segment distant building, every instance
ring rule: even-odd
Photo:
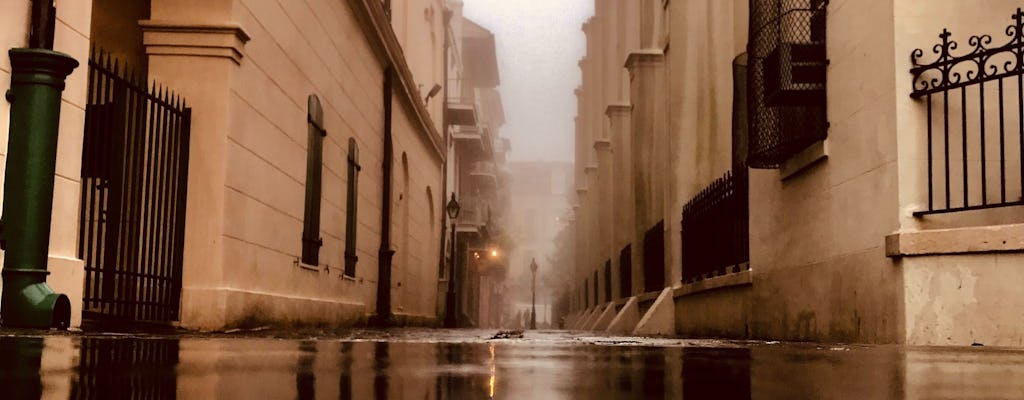
[[[510,162],[509,173],[511,177],[510,228],[515,246],[510,258],[510,285],[514,285],[512,292],[517,295],[513,300],[520,312],[530,306],[531,282],[531,273],[529,266],[532,260],[536,260],[538,267],[538,323],[550,320],[550,306],[557,294],[548,277],[566,272],[570,266],[550,264],[559,250],[555,239],[560,230],[568,224],[567,218],[570,214],[569,203],[572,193],[572,162]]]

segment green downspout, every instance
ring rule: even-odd
[[[67,296],[56,293],[45,283],[52,211],[60,103],[66,77],[80,64],[68,55],[50,50],[52,46],[54,13],[51,1],[34,1],[33,8],[33,23],[30,44],[33,48],[17,48],[8,50],[11,63],[11,86],[7,93],[7,100],[11,102],[9,140],[4,184],[3,215],[0,219],[0,246],[5,250],[3,268],[3,291],[0,297],[0,324],[6,327],[41,328],[67,328],[70,322],[70,303]]]

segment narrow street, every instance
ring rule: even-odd
[[[505,399],[1024,399],[1024,8],[1020,0],[76,0],[5,0],[0,15],[0,140],[0,399],[401,399],[420,400]]]
[[[494,339],[495,330],[396,329],[388,331],[358,330],[342,333],[267,331],[185,335],[75,334],[42,335],[32,332],[4,331],[0,339],[0,382],[5,388],[3,398],[90,399],[130,398],[135,399],[208,398],[233,399],[275,398],[320,399],[461,399],[778,398],[782,399],[825,398],[887,399],[910,398],[1018,398],[1024,394],[1020,383],[1024,375],[1024,352],[985,348],[917,348],[740,341],[663,339],[603,336],[564,331],[527,331],[522,338]]]

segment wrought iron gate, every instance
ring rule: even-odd
[[[84,316],[91,319],[109,319],[146,322],[161,322],[178,320],[181,286],[182,260],[191,111],[180,97],[154,85],[148,91],[144,81],[108,55],[94,51],[89,60],[89,86],[83,149],[79,244],[79,257],[85,261]]]

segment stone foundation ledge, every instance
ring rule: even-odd
[[[674,289],[673,297],[680,297],[723,288],[750,285],[752,284],[752,270],[748,269],[742,271],[709,278],[679,286]]]
[[[969,254],[1004,252],[1015,252],[1024,251],[1024,224],[1003,225],[927,230],[920,231],[898,232],[886,236],[886,256],[891,257],[900,257],[934,255]]]

